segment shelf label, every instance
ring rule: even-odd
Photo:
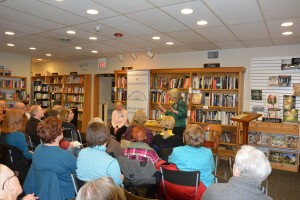
[[[208,109],[208,106],[203,106],[203,109]]]

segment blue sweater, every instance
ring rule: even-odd
[[[215,165],[213,157],[212,152],[210,149],[203,147],[198,148],[186,145],[187,146],[182,146],[174,148],[172,153],[169,157],[168,162],[176,164],[176,165],[180,170],[187,171],[200,171],[200,180],[206,187],[207,189],[214,181],[214,175],[212,174],[215,168]]]
[[[94,180],[101,177],[105,176],[109,176],[113,179],[115,184],[117,185],[121,185],[122,184],[120,167],[117,160],[105,152],[106,151],[106,147],[102,146],[96,146],[94,147],[89,147],[82,149],[79,153],[77,160],[77,168],[76,172],[77,176],[80,180],[87,181]]]
[[[55,172],[58,176],[60,188],[63,192],[66,199],[74,198],[75,192],[71,177],[71,173],[74,173],[76,169],[76,159],[74,155],[69,151],[61,149],[59,146],[47,146],[41,143],[35,150],[32,159],[32,164],[35,168],[40,170],[47,171]]]
[[[26,141],[25,135],[21,132],[13,132],[9,133],[1,133],[0,138],[0,142],[2,142],[10,145],[16,147],[16,148],[21,150],[26,159],[31,160],[32,158],[32,153],[29,152],[28,147]]]

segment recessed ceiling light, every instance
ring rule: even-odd
[[[98,53],[98,51],[97,50],[93,50],[90,52],[94,53]]]
[[[61,2],[65,0],[56,0],[57,2]]]
[[[94,15],[98,14],[98,10],[93,9],[89,9],[88,11],[87,9],[87,13],[93,15]]]
[[[36,60],[40,61],[43,59],[40,58]]]
[[[290,35],[294,33],[290,31],[289,31],[285,32],[283,32],[282,35]]]
[[[71,30],[67,31],[68,34],[76,34],[76,32]]]
[[[7,35],[14,35],[16,33],[8,31],[4,33]]]
[[[182,9],[181,12],[183,14],[189,14],[193,13],[193,10],[188,8],[184,8],[186,9]]]
[[[97,37],[89,37],[90,40],[97,40]]]
[[[30,50],[36,50],[36,48],[34,47],[29,47]]]
[[[159,40],[162,39],[158,36],[153,36],[152,39],[155,40]]]
[[[282,23],[281,26],[286,27],[294,25],[293,24],[293,22],[284,22],[286,23]]]
[[[80,50],[83,48],[79,46],[76,46],[75,49]]]
[[[196,23],[199,25],[206,25],[208,22],[204,20],[201,20]]]
[[[175,43],[171,42],[166,42],[167,45],[173,45]]]
[[[11,46],[11,47],[15,46],[15,44],[9,43],[8,42],[7,46]]]
[[[45,55],[49,57],[53,55],[48,53]]]

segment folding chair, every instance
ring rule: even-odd
[[[128,192],[127,190],[123,189],[124,191],[124,195],[125,193],[126,200],[159,200],[157,199],[151,199],[137,196],[133,194]]]
[[[201,184],[200,179],[200,172],[198,171],[187,171],[173,170],[169,170],[163,167],[160,167],[160,168],[162,175],[162,182],[164,191],[164,195],[166,200],[172,200],[176,199],[187,200],[195,199],[199,200],[203,194],[199,194],[199,192],[204,192],[202,191],[198,191],[198,186]]]

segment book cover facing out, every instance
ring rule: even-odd
[[[295,109],[296,100],[296,96],[292,95],[284,95],[283,98],[283,109]]]
[[[298,109],[284,109],[283,112],[283,122],[296,123],[298,122]]]

